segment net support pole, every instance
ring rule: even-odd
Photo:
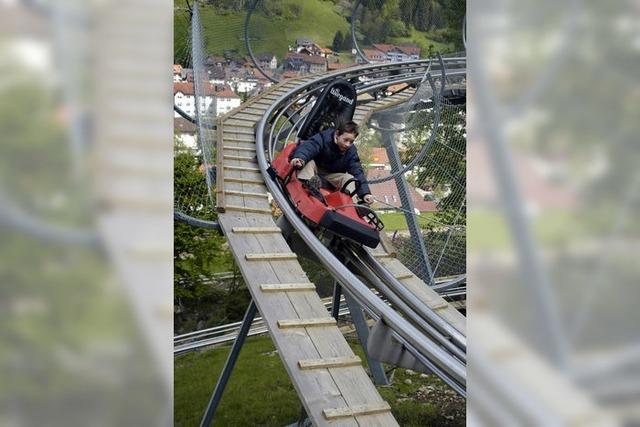
[[[412,245],[416,255],[417,267],[416,275],[429,285],[433,285],[433,274],[429,260],[428,254],[422,233],[416,216],[412,214],[415,210],[410,196],[409,187],[404,174],[399,174],[394,178],[410,234]],[[385,147],[390,162],[392,174],[402,169],[402,165],[397,147],[395,143],[393,133],[388,131],[381,131],[383,144]],[[390,128],[391,123],[381,123],[383,128]]]

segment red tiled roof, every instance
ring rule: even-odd
[[[213,85],[207,82],[204,86],[204,94],[208,96],[227,97],[239,97],[227,84],[223,87]],[[194,84],[190,82],[174,82],[173,94],[180,92],[186,95],[194,96]]]
[[[180,92],[186,95],[189,95],[193,96],[194,94],[194,84],[190,82],[174,82],[173,87],[173,93],[174,95],[179,92]]]
[[[383,53],[378,50],[372,49],[363,49],[363,52],[365,56],[369,59],[385,59],[386,57]]]
[[[373,47],[385,53],[391,52],[392,51],[398,49],[398,47],[394,45],[390,44],[373,44]]]
[[[419,55],[421,50],[418,46],[414,45],[401,45],[396,47],[398,47],[401,51],[407,55]]]
[[[401,207],[401,202],[394,179],[391,179],[380,183],[369,185],[373,196],[382,201],[396,207]],[[437,206],[435,201],[425,201],[421,195],[409,184],[409,191],[413,204],[414,208],[422,212],[427,211],[437,211]],[[385,177],[390,175],[390,171],[384,170],[371,170],[367,172],[367,180],[372,180],[378,178]],[[389,206],[375,201],[372,207],[375,209],[389,209]],[[386,201],[384,196],[387,196]]]
[[[174,120],[174,133],[195,133],[197,129],[196,125],[188,120],[182,117],[175,117]]]
[[[229,87],[225,85],[225,87],[221,90],[216,91],[214,92],[214,96],[218,97],[233,98],[239,98],[239,96]]]
[[[327,61],[326,58],[318,56],[308,55],[297,53],[288,53],[286,56],[287,59],[299,59],[303,61],[304,62],[316,64],[326,64]]]

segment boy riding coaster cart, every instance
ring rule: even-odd
[[[367,206],[374,200],[369,190],[353,141],[358,133],[356,124],[350,121],[355,109],[356,92],[351,84],[343,80],[338,80],[326,86],[305,121],[298,134],[298,143],[288,145],[276,156],[271,165],[270,174],[279,181],[281,186],[300,215],[314,225],[328,230],[334,234],[373,248],[380,242],[379,232],[384,226],[372,209]],[[357,194],[361,200],[358,204],[353,200]]]

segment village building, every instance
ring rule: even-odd
[[[256,58],[257,62],[265,71],[269,70],[273,70],[277,69],[278,65],[277,57],[271,53],[262,53]]]
[[[363,49],[362,51],[363,53],[371,63],[383,63],[387,61],[387,57],[385,53],[379,50],[375,49]],[[364,63],[365,61],[361,58],[359,58],[359,62]]]
[[[402,208],[402,204],[395,180],[392,178],[385,181],[378,183],[369,184],[371,192],[378,201],[374,202],[372,208],[377,211],[395,211],[395,208]],[[430,212],[437,211],[437,205],[435,201],[431,200],[426,200],[415,187],[408,185],[409,195],[415,211],[424,212]],[[386,169],[372,169],[367,172],[367,180],[370,181],[391,176],[391,171]]]
[[[377,50],[385,55],[386,60],[390,62],[407,61],[417,60],[420,59],[420,48],[414,45],[404,45],[382,44],[374,44],[373,46],[375,50]]]
[[[197,139],[197,128],[195,124],[188,120],[182,117],[174,117],[174,133],[176,141],[181,144],[185,147],[192,150],[196,151],[198,150]]]
[[[226,113],[241,104],[241,98],[227,85],[219,85],[205,84],[203,90],[203,94],[200,100],[199,110],[201,114],[211,114],[218,116]],[[196,113],[195,96],[194,84],[190,82],[175,82],[173,91],[174,97],[174,104],[181,109],[187,114],[193,117]],[[176,111],[174,117],[180,116]]]
[[[173,80],[174,82],[178,82],[182,81],[182,75],[183,69],[181,65],[179,64],[174,64],[173,67]]]
[[[283,62],[285,71],[297,71],[303,74],[310,74],[326,72],[327,70],[327,59],[322,57],[290,52],[286,56]]]

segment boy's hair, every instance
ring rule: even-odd
[[[345,133],[351,133],[356,135],[356,138],[359,134],[359,129],[358,124],[353,121],[347,121],[345,122],[339,122],[336,127],[336,131],[337,131],[339,135],[341,135]]]

